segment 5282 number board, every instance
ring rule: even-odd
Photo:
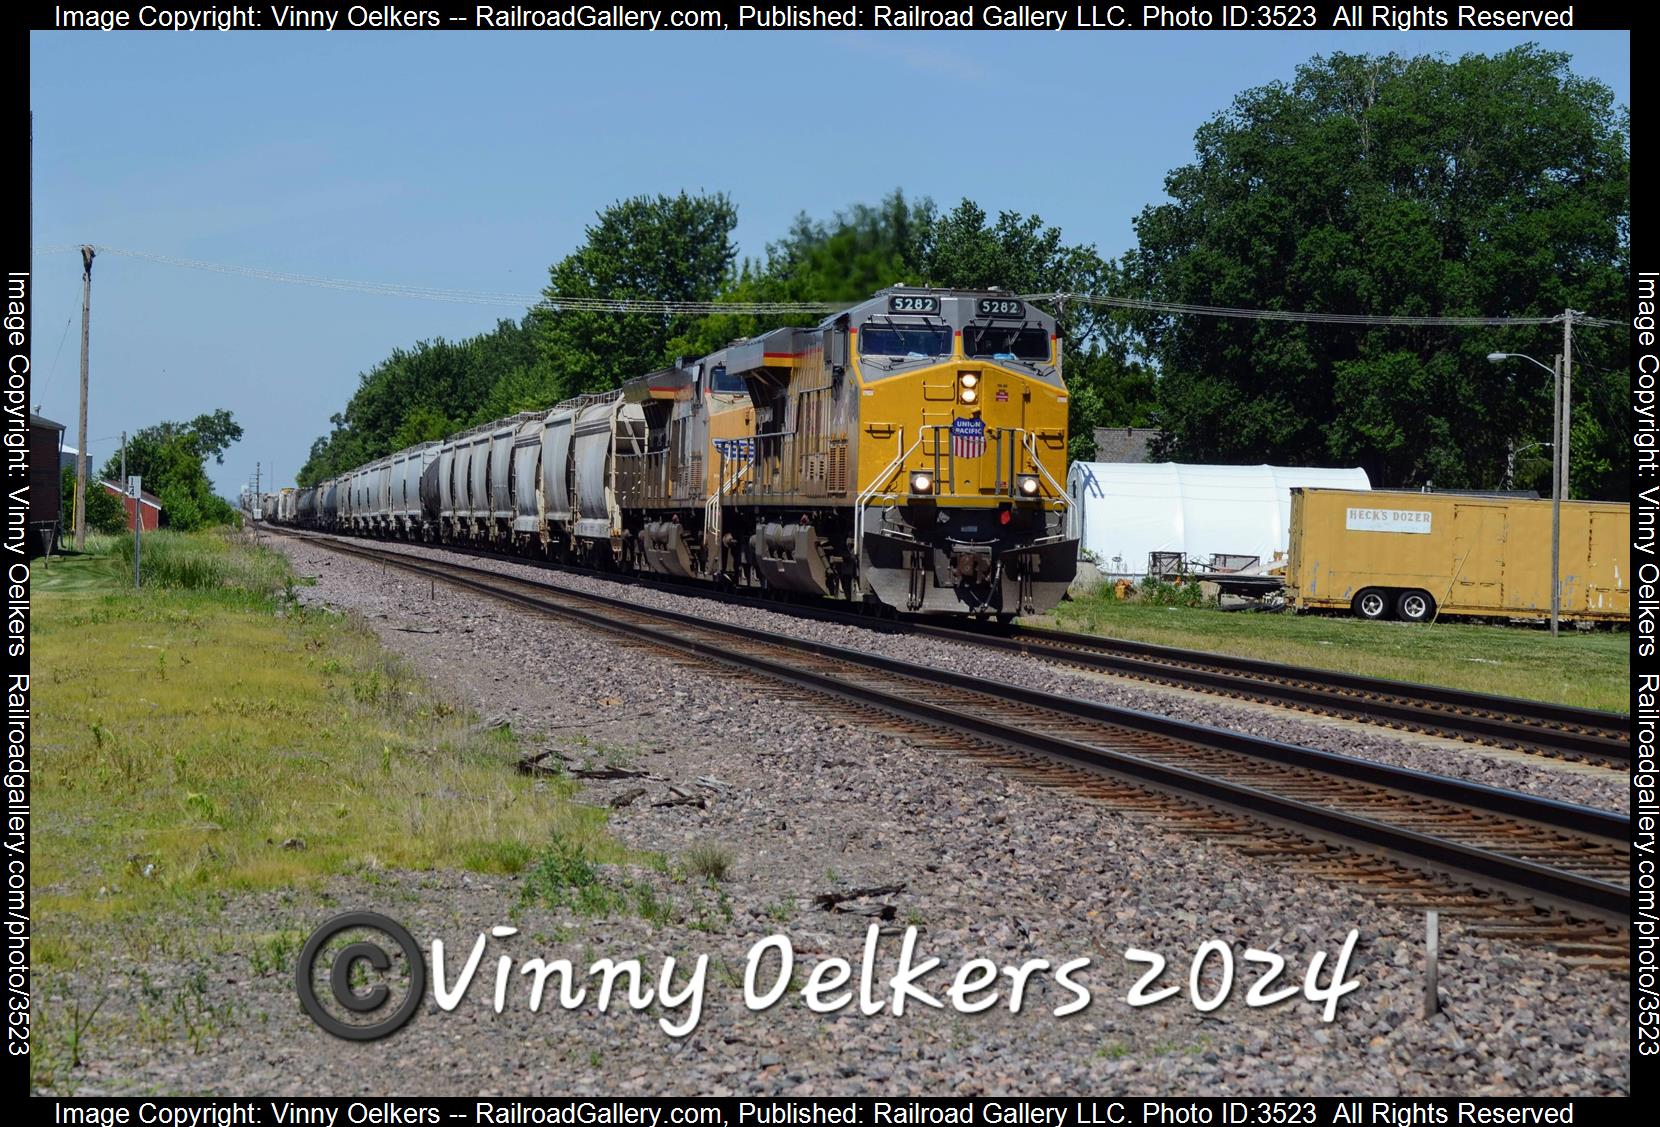
[[[933,295],[900,294],[890,296],[888,300],[889,313],[937,314],[940,309],[939,297]]]

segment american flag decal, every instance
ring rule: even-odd
[[[984,454],[986,446],[985,425],[983,421],[978,419],[958,419],[951,424],[952,454],[954,458],[978,458]]]
[[[742,438],[740,439],[716,439],[713,443],[718,453],[726,460],[736,462],[753,463],[755,459],[755,438]]]

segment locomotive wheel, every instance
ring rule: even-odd
[[[1410,590],[1400,593],[1396,603],[1396,616],[1405,622],[1422,623],[1430,621],[1435,613],[1435,602],[1429,594],[1421,590]]]
[[[1375,588],[1367,588],[1357,593],[1351,604],[1351,609],[1355,616],[1364,619],[1376,621],[1388,618],[1391,606],[1391,601],[1383,590]]]

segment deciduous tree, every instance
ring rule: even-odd
[[[1623,321],[1629,265],[1629,119],[1605,85],[1572,74],[1568,56],[1527,45],[1498,55],[1461,58],[1333,55],[1300,67],[1293,80],[1247,91],[1198,130],[1194,159],[1165,180],[1170,202],[1147,207],[1135,221],[1139,244],[1126,260],[1129,281],[1146,297],[1219,306],[1395,315],[1548,316],[1570,307]],[[1146,349],[1159,368],[1158,411],[1168,455],[1198,461],[1363,464],[1378,485],[1493,487],[1504,485],[1512,449],[1549,437],[1550,380],[1524,362],[1491,365],[1489,351],[1527,352],[1548,362],[1562,339],[1560,328],[1376,328],[1193,316],[1159,316],[1141,320]],[[1591,378],[1575,385],[1575,493],[1601,495],[1623,488],[1625,423],[1618,407],[1618,380]],[[1576,356],[1588,372],[1624,369],[1626,333],[1586,330],[1576,335]]]

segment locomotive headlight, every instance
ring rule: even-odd
[[[1017,493],[1024,498],[1036,498],[1039,494],[1039,478],[1035,475],[1025,474],[1017,476]]]
[[[977,392],[973,387],[965,386],[960,393],[960,398],[963,403],[974,403],[977,399]]]
[[[924,472],[919,472],[912,475],[911,482],[911,489],[914,494],[932,494],[934,486],[934,480],[932,474]]]
[[[979,377],[976,373],[968,372],[962,374],[960,377],[961,386],[966,389],[971,389],[976,387],[979,381]]]

